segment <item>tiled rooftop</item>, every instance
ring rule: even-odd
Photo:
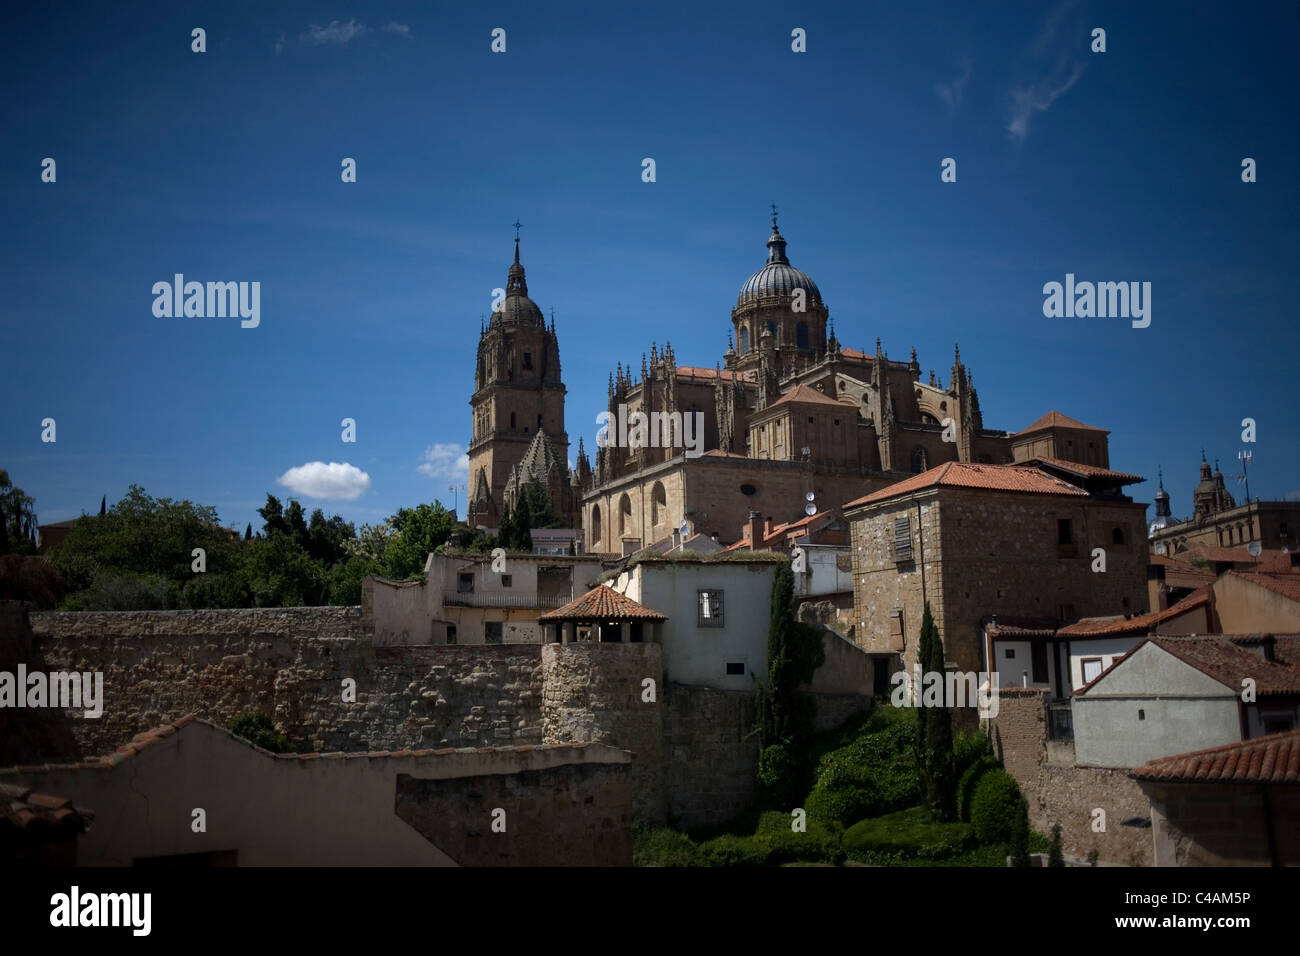
[[[947,462],[927,471],[850,502],[843,507],[848,508],[885,500],[935,486],[968,488],[1025,493],[1088,497],[1087,492],[1063,480],[1035,468],[1013,465],[999,465],[956,462]]]
[[[92,811],[76,807],[68,800],[37,793],[19,784],[0,784],[0,828],[26,829],[37,827],[64,829],[74,832],[84,832],[95,818]]]
[[[538,620],[542,622],[573,620],[602,620],[606,621],[631,620],[665,621],[667,617],[602,584],[562,607],[539,616]]]
[[[1050,427],[1057,427],[1088,430],[1092,431],[1103,432],[1107,430],[1084,424],[1057,411],[1053,410],[1022,430],[1019,434],[1023,434]]]
[[[1300,784],[1300,729],[1188,753],[1159,758],[1134,769],[1130,775],[1138,780],[1196,783],[1249,783]]]

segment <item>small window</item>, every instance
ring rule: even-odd
[[[512,575],[506,574],[501,574],[501,583],[503,587],[507,588],[512,587]]]
[[[1015,653],[1014,649],[1010,648],[1005,648],[1005,659],[1015,659]]]
[[[1082,660],[1081,665],[1083,681],[1086,684],[1097,678],[1100,674],[1102,670],[1102,658],[1089,658]]]
[[[719,590],[699,590],[698,595],[698,627],[724,627],[723,592]]]
[[[490,644],[502,644],[502,622],[485,622],[484,627],[484,633],[485,643]]]
[[[758,492],[754,484],[746,483],[740,486],[740,492],[747,497],[752,497]]]
[[[1125,538],[1123,529],[1119,527],[1112,528],[1112,544],[1124,546]]]
[[[1073,543],[1072,534],[1072,523],[1070,518],[1062,518],[1058,520],[1058,545],[1069,545]]]
[[[744,662],[726,662],[726,676],[745,676],[746,668]]]
[[[814,424],[814,417],[810,416],[809,418],[808,416],[808,423],[810,424]]]
[[[525,350],[523,354],[523,368],[526,370],[530,370],[533,368],[531,354],[530,350]]]
[[[516,413],[512,412],[510,414],[510,428],[512,429],[516,428]]]
[[[474,575],[471,571],[467,573],[459,573],[457,591],[463,593],[472,593],[474,590]]]
[[[448,624],[446,628],[446,636],[445,643],[449,645],[453,645],[457,643],[457,626]]]
[[[1144,709],[1138,709],[1138,718],[1141,722],[1145,720],[1145,713]]]

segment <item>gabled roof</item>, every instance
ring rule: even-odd
[[[31,832],[39,828],[49,831],[60,831],[79,833],[88,829],[94,818],[94,813],[84,808],[77,808],[69,800],[38,793],[20,784],[0,784],[0,834],[9,829],[20,829]]]
[[[1108,433],[1107,430],[1087,425],[1056,411],[1052,410],[1030,425],[1016,434],[1024,434],[1043,429],[1055,427],[1077,429]]]
[[[847,503],[845,509],[885,500],[932,487],[955,487],[1026,493],[1089,497],[1087,492],[1063,480],[1037,469],[1014,465],[999,465],[956,462],[946,462],[927,471],[896,483],[866,496]]]
[[[1229,576],[1247,581],[1287,598],[1294,602],[1300,602],[1300,574],[1289,572],[1273,573],[1232,570],[1227,572]]]
[[[806,516],[796,521],[783,523],[773,527],[769,533],[763,535],[761,544],[766,545],[788,535],[821,519],[833,515],[833,509],[827,509],[810,516]],[[731,552],[743,549],[748,549],[751,545],[750,538],[746,536],[723,549],[724,552]]]
[[[848,404],[832,398],[812,387],[802,384],[798,384],[779,399],[768,405],[765,411],[770,411],[775,408],[791,404],[830,405],[842,410],[856,409]]]
[[[1123,484],[1128,484],[1142,482],[1147,480],[1141,476],[1092,465],[1083,464],[1056,458],[1039,457],[1020,464],[1024,466],[1040,461],[1043,465],[1072,473],[1084,478],[1099,478],[1113,480]]]
[[[1129,634],[1145,634],[1158,624],[1177,617],[1208,604],[1210,599],[1210,587],[1207,583],[1166,609],[1126,618],[1122,617],[1085,619],[1059,629],[1057,633],[1062,636],[1077,637],[1119,636]]]
[[[602,620],[606,621],[635,620],[664,621],[667,617],[602,584],[562,607],[539,616],[538,621],[543,622],[574,620]]]
[[[1300,729],[1153,760],[1132,770],[1129,776],[1139,780],[1188,783],[1263,783],[1300,785]]]
[[[1200,637],[1151,637],[1134,647],[1128,654],[1118,659],[1089,684],[1074,693],[1085,692],[1097,684],[1147,643],[1152,643],[1181,661],[1235,692],[1242,691],[1244,677],[1256,681],[1256,694],[1300,694],[1300,669],[1278,661],[1266,661],[1258,654],[1239,646],[1224,635]]]

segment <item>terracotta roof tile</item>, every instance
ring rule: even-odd
[[[71,802],[65,799],[34,792],[21,784],[0,784],[0,830],[9,827],[20,829],[36,826],[73,830],[83,833],[95,818],[92,811],[75,807]]]
[[[598,586],[562,607],[539,616],[538,621],[591,620],[638,620],[661,621],[667,620],[666,616],[639,603],[605,585]]]
[[[844,507],[849,508],[889,499],[931,487],[956,487],[1027,493],[1088,497],[1088,492],[1038,469],[1014,465],[1000,465],[954,462],[946,462],[927,471],[896,483],[866,496],[847,503]]]
[[[1258,694],[1300,694],[1300,670],[1286,663],[1264,660],[1260,655],[1237,645],[1225,636],[1206,637],[1158,637],[1150,639],[1164,650],[1235,691],[1241,691],[1243,678],[1254,678]]]
[[[1094,637],[1107,635],[1146,634],[1156,625],[1208,604],[1210,597],[1210,588],[1208,584],[1200,587],[1173,605],[1163,610],[1139,615],[1129,618],[1118,617],[1085,619],[1059,629],[1058,634],[1063,636]]]
[[[747,382],[751,380],[748,373],[724,369],[719,370],[705,367],[683,366],[676,366],[677,379],[700,379],[715,380],[720,377],[724,380]]]
[[[1300,785],[1300,729],[1192,752],[1159,758],[1133,769],[1129,776],[1141,780],[1190,783],[1267,783]]]
[[[766,407],[765,411],[789,404],[803,404],[828,405],[847,411],[851,410],[856,414],[856,407],[828,396],[816,389],[803,384],[799,384]],[[754,415],[761,415],[757,411]]]
[[[1039,462],[1086,477],[1110,478],[1127,484],[1146,481],[1144,477],[1134,474],[1117,471],[1099,466],[1085,464],[1054,458],[1039,457],[1021,464],[1021,466],[1029,465],[1033,462]]]
[[[1300,602],[1300,574],[1292,572],[1271,573],[1259,572],[1246,572],[1234,570],[1229,572],[1231,576],[1243,579],[1287,598],[1292,601]]]
[[[1087,425],[1056,411],[1052,410],[1017,434],[1023,434],[1050,427],[1057,427],[1087,430],[1101,432],[1106,432],[1107,430]]]

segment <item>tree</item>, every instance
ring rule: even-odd
[[[1028,808],[1027,803],[1023,796],[1017,794],[1014,812],[1011,821],[1011,832],[1009,848],[1012,867],[1027,867],[1031,865],[1028,846],[1029,825],[1028,820]]]
[[[951,821],[956,819],[956,782],[953,764],[953,739],[951,713],[941,700],[937,706],[925,706],[922,694],[917,733],[917,757],[925,787],[926,802],[938,820]],[[945,672],[942,641],[927,601],[924,608],[918,653],[923,685],[929,676],[936,673],[942,682]]]
[[[36,534],[37,520],[34,508],[34,499],[20,488],[13,485],[6,470],[0,469],[0,554],[11,553],[27,555],[36,553]]]
[[[1052,828],[1051,835],[1051,842],[1049,850],[1049,867],[1064,867],[1065,865],[1063,854],[1062,841],[1062,828],[1059,823],[1055,823]]]
[[[253,536],[251,522],[247,525],[244,537],[245,541],[251,540]]]
[[[770,805],[782,805],[794,795],[795,784],[805,774],[816,706],[810,696],[797,694],[799,686],[810,682],[816,670],[826,660],[820,630],[795,620],[793,602],[793,574],[789,561],[776,565],[771,594],[768,643],[768,685],[758,684],[756,695],[760,752],[759,784]]]
[[[103,518],[106,514],[107,509],[106,502],[106,494],[101,499],[101,507],[99,512],[99,516]]]
[[[385,549],[384,564],[386,576],[400,580],[420,574],[423,570],[429,554],[436,550],[450,538],[454,524],[453,516],[439,501],[432,504],[422,504],[412,509],[402,508],[388,520],[395,530]]]

